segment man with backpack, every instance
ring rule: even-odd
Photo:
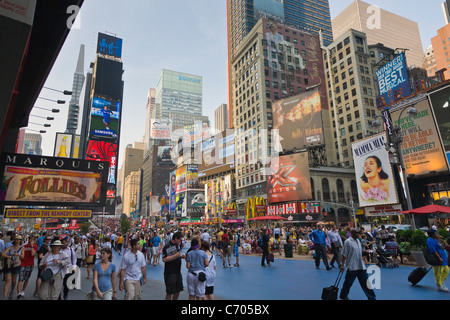
[[[231,258],[232,250],[231,241],[232,237],[229,231],[230,230],[225,229],[225,231],[223,235],[222,236],[222,240],[223,260],[223,267],[226,268],[226,260],[228,256],[228,267],[232,267],[231,264]]]

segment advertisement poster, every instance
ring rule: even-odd
[[[121,106],[120,101],[99,97],[93,97],[92,107],[91,112],[90,135],[91,137],[95,137],[117,139],[119,132],[119,128],[120,106]]]
[[[37,203],[47,203],[51,202],[58,203],[76,204],[83,203],[87,204],[92,203],[100,203],[101,191],[101,174],[92,172],[81,172],[65,170],[38,168],[28,168],[13,166],[6,166],[3,178],[2,189],[0,196],[0,201],[10,202]]]
[[[289,151],[295,148],[301,149],[307,146],[324,144],[322,116],[321,111],[322,110],[320,92],[316,90],[274,102],[272,106],[273,114],[273,129],[279,130],[280,141],[283,151]]]
[[[164,140],[167,139],[171,139],[172,131],[172,120],[151,119],[150,135],[152,139],[156,139],[156,140],[160,139]]]
[[[92,218],[92,210],[60,210],[32,209],[6,209],[5,218],[16,218],[14,219],[22,218],[68,218],[75,219]]]
[[[429,95],[432,107],[435,117],[441,136],[445,151],[450,153],[450,85]]]
[[[175,213],[176,207],[176,197],[175,199],[176,191],[176,171],[172,171],[170,174],[170,203],[169,205],[170,213]]]
[[[5,154],[1,154],[0,169],[2,176],[2,182],[0,190],[0,203],[15,205],[54,205],[59,206],[68,204],[74,205],[104,205],[106,194],[106,180],[108,168],[108,163],[76,159],[18,154]]]
[[[391,104],[397,100],[412,94],[410,85],[406,60],[404,52],[403,52],[377,71],[376,74],[380,96],[377,101],[378,107]]]
[[[73,138],[72,134],[58,133],[56,133],[55,145],[54,154],[55,157],[71,158],[72,138]]]
[[[116,178],[117,156],[117,144],[112,143],[103,141],[89,140],[88,145],[86,156],[87,160],[101,161],[105,161],[110,164],[107,182],[112,184],[116,184]]]
[[[203,190],[203,187],[204,189],[203,183],[200,183],[198,175],[198,165],[187,165],[187,189]]]
[[[418,176],[428,174],[433,171],[436,172],[444,172],[448,170],[446,155],[441,142],[440,135],[438,131],[433,113],[428,101],[426,100],[414,105],[418,112],[417,116],[411,119],[406,112],[403,112],[402,117],[399,122],[398,119],[401,111],[391,112],[391,117],[394,121],[394,124],[400,126],[403,138],[402,151],[406,174]]]
[[[172,162],[171,151],[172,151],[172,147],[170,146],[158,146],[158,156],[157,154],[158,160],[157,158],[158,163],[161,162]]]
[[[177,169],[176,172],[176,193],[185,192],[187,189],[187,167],[185,166],[182,167]]]
[[[370,137],[352,144],[352,148],[354,160],[355,172],[357,180],[357,186],[359,197],[359,201],[360,207],[391,204],[398,203],[395,181],[392,171],[388,152],[385,147],[386,139],[386,134],[382,133]]]
[[[267,188],[268,199],[268,203],[272,204],[273,203],[294,201],[301,200],[308,200],[312,198],[308,157],[308,152],[303,152],[290,155],[281,156],[276,161],[271,161],[271,167],[274,173],[273,175],[269,176]]]

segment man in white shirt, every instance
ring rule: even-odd
[[[202,241],[206,241],[206,242],[210,243],[210,235],[207,231],[206,228],[203,233],[202,232],[201,237]]]
[[[359,232],[355,229],[351,229],[351,237],[346,240],[342,251],[342,264],[340,269],[342,273],[346,268],[347,270],[344,283],[339,297],[343,300],[349,300],[348,295],[351,287],[355,279],[357,278],[364,292],[369,300],[377,300],[373,289],[369,288],[367,284],[368,276],[362,257],[363,250],[359,238]]]
[[[142,285],[146,285],[146,261],[144,255],[141,251],[141,247],[140,243],[138,239],[132,239],[130,242],[130,249],[123,257],[120,267],[120,275],[119,290],[121,291],[125,288],[125,300],[141,300],[142,296]]]

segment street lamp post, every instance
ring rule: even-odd
[[[413,210],[410,192],[404,162],[402,150],[401,148],[403,140],[403,137],[401,133],[401,129],[399,125],[395,125],[389,117],[385,116],[384,118],[389,124],[393,129],[391,134],[387,133],[388,141],[386,144],[386,148],[390,153],[394,155],[394,162],[398,167],[400,171],[400,178],[401,178],[408,209],[409,210]],[[407,112],[409,117],[413,119],[418,113],[417,109],[412,105]],[[381,127],[381,122],[378,120],[374,120],[372,124],[375,128]],[[404,111],[409,107],[405,106],[401,111],[398,118],[397,123],[398,124]],[[412,229],[415,230],[416,229],[415,225],[414,216],[412,216],[411,219],[412,225]]]

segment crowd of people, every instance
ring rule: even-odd
[[[177,300],[183,289],[182,266],[188,270],[186,282],[189,299],[213,300],[216,272],[221,259],[223,268],[240,268],[240,254],[261,256],[261,267],[270,266],[276,254],[282,255],[287,246],[295,247],[298,254],[312,254],[315,266],[319,270],[321,261],[327,271],[337,267],[342,272],[347,271],[340,299],[347,299],[350,288],[357,277],[368,299],[375,299],[375,294],[367,285],[366,265],[377,262],[377,248],[381,248],[390,254],[393,260],[399,258],[403,263],[402,246],[384,226],[375,226],[370,230],[345,228],[319,223],[314,227],[301,227],[278,225],[251,228],[235,227],[179,228],[175,229],[154,228],[142,229],[124,234],[118,232],[119,226],[114,219],[106,223],[106,231],[92,231],[86,234],[49,232],[22,234],[11,232],[0,234],[1,268],[4,280],[3,299],[23,299],[33,270],[37,268],[34,297],[43,300],[68,300],[70,289],[74,289],[76,269],[86,268],[87,279],[92,279],[92,289],[86,298],[94,300],[108,300],[117,299],[117,289],[124,292],[126,300],[142,299],[142,287],[147,281],[147,266],[164,265],[164,280],[167,300]],[[444,284],[448,274],[448,253],[450,246],[443,250],[436,243],[442,241],[430,230],[428,242],[431,254],[438,254],[442,261],[442,267],[435,268],[436,282],[440,291],[448,291]],[[113,263],[113,254],[123,255],[118,266]]]

